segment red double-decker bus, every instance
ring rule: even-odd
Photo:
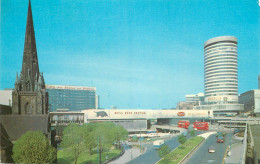
[[[183,128],[189,129],[188,128],[190,124],[190,122],[185,120],[182,120],[178,121],[178,127]]]
[[[194,122],[193,124],[194,130],[196,128],[198,130],[208,130],[208,123],[206,122]]]

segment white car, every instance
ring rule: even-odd
[[[215,153],[215,147],[214,146],[210,146],[208,149],[208,152],[211,153]]]

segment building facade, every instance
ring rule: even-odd
[[[260,89],[255,89],[257,90],[251,90],[241,94],[239,97],[239,103],[244,104],[244,108],[245,112],[251,112],[257,115],[260,115]]]
[[[178,102],[178,103],[176,107],[177,110],[182,110],[180,109],[187,110],[193,110],[193,109],[196,104],[196,103],[193,102],[182,101]]]
[[[220,37],[212,38],[204,43],[204,77],[205,99],[205,103],[209,105],[212,104],[238,104],[238,71],[237,66],[238,68],[237,51],[237,38],[232,36],[222,36]]]
[[[3,89],[5,90],[1,90],[0,93],[0,104],[3,105],[12,106],[12,89]]]
[[[98,99],[97,101],[98,96],[96,96],[96,88],[94,87],[75,86],[55,85],[46,85],[46,88],[49,95],[49,108],[51,112],[54,112],[63,109],[61,110],[78,111],[88,109],[97,109],[98,107]]]
[[[204,93],[199,93],[197,94],[193,94],[185,95],[186,101],[186,102],[190,103],[194,103],[196,105],[203,105],[204,103]]]

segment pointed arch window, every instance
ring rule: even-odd
[[[32,113],[32,105],[27,102],[25,105],[24,110],[25,108],[25,114],[31,115]]]

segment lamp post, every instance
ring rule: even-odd
[[[169,120],[169,139],[170,137],[170,118]]]
[[[230,119],[230,151],[231,149],[232,139],[231,126],[231,117]]]
[[[99,164],[99,137],[97,137],[97,163]]]

